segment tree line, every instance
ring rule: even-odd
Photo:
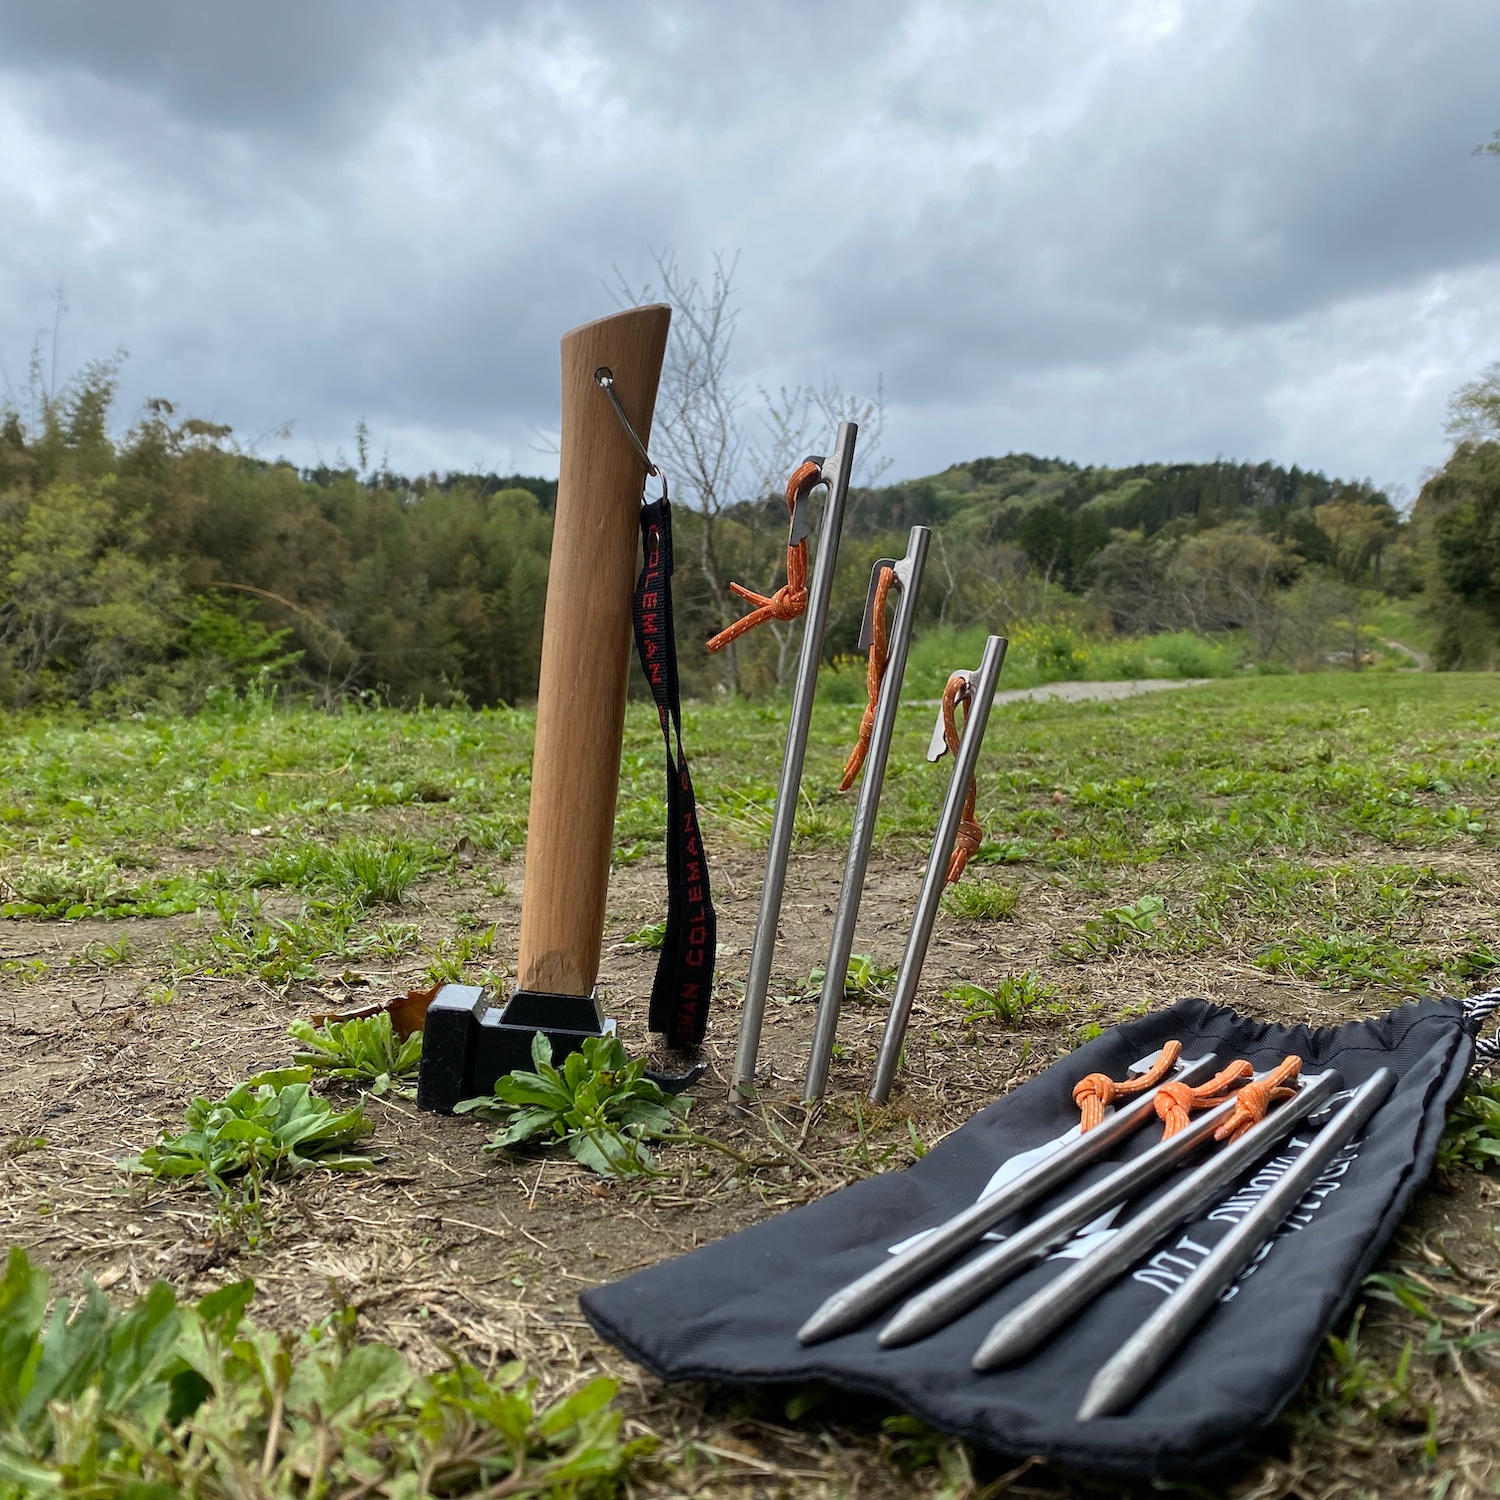
[[[123,433],[112,422],[117,368],[102,362],[22,412],[0,412],[0,702],[15,708],[79,705],[107,713],[154,705],[191,711],[222,691],[299,692],[326,703],[365,693],[393,703],[523,703],[535,695],[556,483],[531,476],[457,473],[408,477],[369,467],[362,433],[357,463],[303,470],[241,450],[231,431],[154,400]],[[1360,662],[1368,613],[1386,596],[1416,596],[1440,626],[1439,665],[1488,668],[1500,654],[1500,367],[1461,390],[1454,404],[1455,451],[1405,516],[1374,486],[1270,464],[1148,464],[1113,470],[1024,454],[974,460],[917,481],[861,485],[851,498],[828,636],[829,657],[854,652],[872,562],[901,554],[911,524],[932,525],[935,537],[918,627],[1014,624],[1059,611],[1105,632],[1243,631],[1253,657],[1292,666]],[[796,628],[762,628],[719,659],[700,644],[738,614],[731,579],[768,593],[781,579],[787,518],[778,475],[809,446],[826,447],[838,416],[879,414],[832,391],[780,393],[780,441],[754,465],[694,471],[688,424],[704,427],[698,363],[665,378],[657,454],[678,482],[677,611],[686,692],[764,694],[788,679]]]

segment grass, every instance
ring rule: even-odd
[[[219,977],[255,977],[274,984],[317,978],[322,969],[367,960],[396,958],[409,951],[416,941],[417,929],[410,924],[387,920],[370,922],[363,904],[316,900],[305,904],[294,918],[267,917],[257,894],[215,893],[212,904],[219,923],[202,942],[174,942],[171,946],[176,974],[199,973]]]
[[[358,838],[343,840],[331,847],[306,838],[294,838],[250,866],[244,874],[244,883],[257,888],[289,887],[312,894],[324,894],[361,907],[401,904],[415,880],[446,863],[446,858],[430,844]]]
[[[494,954],[496,942],[496,927],[491,924],[478,929],[459,927],[450,941],[440,943],[434,956],[425,971],[424,980],[426,984],[460,983],[476,978],[482,983],[492,983],[497,977],[486,965],[477,977],[469,972],[478,960],[487,960]]]
[[[1413,649],[1430,654],[1435,650],[1440,630],[1439,624],[1429,611],[1424,610],[1420,601],[1391,599],[1383,602],[1369,617],[1379,637],[1395,640]]]
[[[1258,967],[1317,979],[1326,988],[1354,989],[1372,985],[1397,988],[1419,986],[1429,965],[1425,955],[1412,952],[1396,941],[1360,932],[1323,934],[1296,931],[1266,947],[1253,959]]]
[[[1237,679],[1195,692],[1071,708],[1021,703],[996,710],[979,779],[978,814],[988,837],[983,859],[1046,868],[1142,865],[1173,856],[1228,861],[1344,854],[1373,840],[1406,855],[1488,841],[1491,791],[1500,766],[1500,692],[1486,675],[1330,675]],[[118,862],[143,847],[170,854],[209,850],[252,832],[277,841],[246,868],[212,865],[198,876],[208,887],[260,880],[366,903],[395,900],[438,869],[462,836],[475,848],[522,837],[529,793],[530,716],[517,711],[349,711],[333,716],[297,711],[80,725],[43,719],[13,721],[0,746],[0,876],[51,905],[163,889],[162,875],[136,880]],[[768,833],[785,729],[785,704],[688,706],[686,728],[708,837],[758,843]],[[935,825],[947,773],[921,758],[934,710],[911,703],[900,711],[878,838],[923,850]],[[820,703],[812,729],[799,823],[809,845],[838,845],[847,839],[853,799],[835,790],[859,718],[858,704]],[[648,705],[630,707],[618,823],[654,852],[660,837],[659,731]],[[446,802],[423,801],[416,789],[440,780],[452,793]],[[371,828],[396,818],[410,831],[396,837]],[[45,892],[33,882],[49,871],[60,884]]]
[[[1185,632],[1144,637],[1097,637],[1061,621],[1020,628],[1011,633],[1001,688],[1027,688],[1058,681],[1202,678],[1228,677],[1235,672],[1245,657],[1245,645],[1232,634],[1210,640]],[[957,667],[977,667],[988,631],[982,626],[959,631],[947,629],[929,631],[912,644],[906,676],[907,692],[913,696],[939,697],[949,673]],[[843,673],[860,676],[857,701],[864,700],[863,668],[850,666]]]
[[[955,885],[946,892],[943,902],[945,909],[959,918],[970,921],[992,921],[1011,918],[1015,913],[1019,901],[1020,891],[1016,886],[992,879],[977,879],[971,876]]]
[[[1181,993],[1207,993],[1264,1015],[1323,1024],[1377,1011],[1407,994],[1462,991],[1500,964],[1494,929],[1500,809],[1500,679],[1482,675],[1225,676],[1162,641],[1149,644],[1149,675],[1216,676],[1210,686],[1109,704],[1008,703],[995,711],[980,768],[978,812],[987,840],[938,925],[924,1020],[911,1028],[899,1105],[877,1112],[835,1089],[816,1120],[778,1103],[757,1119],[693,1114],[723,1139],[710,1154],[680,1124],[659,1119],[637,1134],[610,1112],[622,1066],[601,1064],[548,1105],[547,1123],[514,1144],[532,1157],[523,1174],[509,1144],[497,1153],[482,1190],[520,1212],[579,1281],[622,1269],[569,1256],[582,1227],[640,1221],[659,1244],[740,1226],[912,1158],[982,1103],[1116,1020]],[[71,997],[111,1008],[98,1033],[149,1056],[164,1088],[215,1096],[261,1060],[226,1067],[198,1013],[213,1000],[246,1051],[282,1030],[302,983],[335,989],[351,967],[391,966],[400,982],[483,974],[510,959],[519,870],[504,863],[524,845],[532,719],[524,712],[350,710],[334,715],[246,706],[183,720],[10,719],[0,730],[0,897],[35,909],[8,912],[3,984],[24,1021],[27,1065],[46,1059],[58,1026],[38,1013]],[[1494,1480],[1492,1424],[1472,1393],[1492,1390],[1496,1352],[1480,1314],[1500,1297],[1494,1245],[1472,1233],[1450,1252],[1413,1226],[1279,1428],[1232,1491],[1273,1495],[1482,1493]],[[753,1446],[768,1488],[798,1489],[773,1466],[849,1462],[828,1492],[879,1495],[890,1463],[912,1473],[905,1492],[979,1494],[988,1479],[964,1448],[910,1424],[843,1426],[810,1406],[790,1429],[776,1407],[777,1451],[730,1416],[719,1430]],[[753,867],[769,830],[786,723],[785,703],[688,705],[686,732],[710,855]],[[908,876],[925,857],[948,775],[922,758],[935,710],[909,701],[899,714],[874,858]],[[386,1101],[369,1107],[393,1156],[420,1143],[387,1188],[362,1173],[359,1197],[322,1203],[340,1184],[314,1172],[276,1189],[332,1230],[343,1202],[369,1217],[438,1209],[427,1122]],[[854,798],[835,789],[860,714],[859,700],[820,699],[811,730],[797,842],[826,871],[847,839]],[[512,1286],[563,1284],[506,1257],[532,1239],[479,1212],[473,1187],[455,1213],[494,1230],[441,1228],[438,1219],[402,1220],[433,1257],[412,1275],[464,1283],[470,1261]],[[629,708],[615,845],[622,862],[660,859],[660,733],[649,704]],[[1492,1225],[1498,1101],[1486,1082],[1457,1106],[1442,1155],[1456,1203]],[[17,1117],[6,1170],[50,1169],[73,1116]],[[1001,686],[1021,685],[1046,657],[1084,675],[1126,675],[1101,655],[1068,667],[1064,639],[1018,648]],[[572,1171],[568,1157],[593,1131],[603,1161],[673,1147],[622,1184]],[[702,1412],[653,1395],[635,1409],[661,1432],[704,1430]],[[156,1197],[199,1214],[184,1243],[205,1243],[209,1173],[194,1166],[184,1191]],[[682,1447],[663,1486],[693,1489],[719,1460]],[[931,678],[964,661],[959,643],[930,635],[920,646]],[[1447,1198],[1428,1195],[1425,1224],[1456,1236],[1465,1222]],[[128,938],[46,925],[103,917],[132,918]],[[286,1214],[267,1266],[297,1264],[302,1248]],[[841,1037],[862,1082],[870,1049],[854,1013]],[[890,982],[871,959],[850,992],[879,998]],[[219,1166],[226,1202],[239,1202],[250,1167]],[[1036,1470],[1028,1493],[1067,1494],[1069,1480]],[[800,973],[825,950],[826,925],[788,966]],[[139,1076],[109,1050],[93,1076]],[[153,1151],[192,1156],[175,1124]],[[868,947],[892,940],[867,900]],[[449,1122],[434,1154],[445,1163],[462,1127]],[[723,960],[726,990],[743,971],[743,951]],[[943,945],[964,955],[934,986]],[[554,1178],[567,1217],[543,1215]],[[311,1321],[286,1309],[293,1342]],[[58,1192],[35,1225],[59,1222]],[[776,1024],[804,1024],[808,1010],[789,1008]],[[569,1382],[582,1372],[553,1353]]]

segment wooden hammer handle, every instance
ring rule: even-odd
[[[543,636],[518,964],[520,989],[586,996],[598,978],[620,766],[631,636],[631,604],[637,561],[643,465],[595,375],[603,367],[613,372],[615,392],[643,444],[648,444],[670,320],[669,307],[650,304],[574,328],[562,340],[561,452]]]

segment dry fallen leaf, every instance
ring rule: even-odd
[[[442,986],[435,984],[427,989],[410,991],[383,1001],[374,1001],[359,1007],[313,1014],[310,1018],[313,1025],[319,1026],[372,1017],[383,1012],[390,1014],[393,1032],[402,1040],[423,1029],[428,1008]]]

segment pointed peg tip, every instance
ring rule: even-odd
[[[1025,1324],[1016,1325],[1008,1318],[1001,1321],[985,1340],[973,1357],[972,1368],[978,1371],[987,1371],[1013,1363],[1030,1353],[1040,1340]]]
[[[848,1310],[841,1299],[836,1295],[827,1299],[804,1323],[798,1330],[797,1339],[804,1345],[819,1342],[845,1330],[853,1321],[848,1315]]]
[[[1077,1412],[1076,1421],[1085,1422],[1117,1414],[1128,1406],[1128,1397],[1120,1387],[1119,1382],[1109,1378],[1107,1370],[1101,1372],[1091,1383]]]
[[[922,1308],[903,1308],[878,1334],[878,1343],[885,1348],[899,1347],[915,1341],[942,1324],[940,1320],[934,1322],[924,1314]]]

